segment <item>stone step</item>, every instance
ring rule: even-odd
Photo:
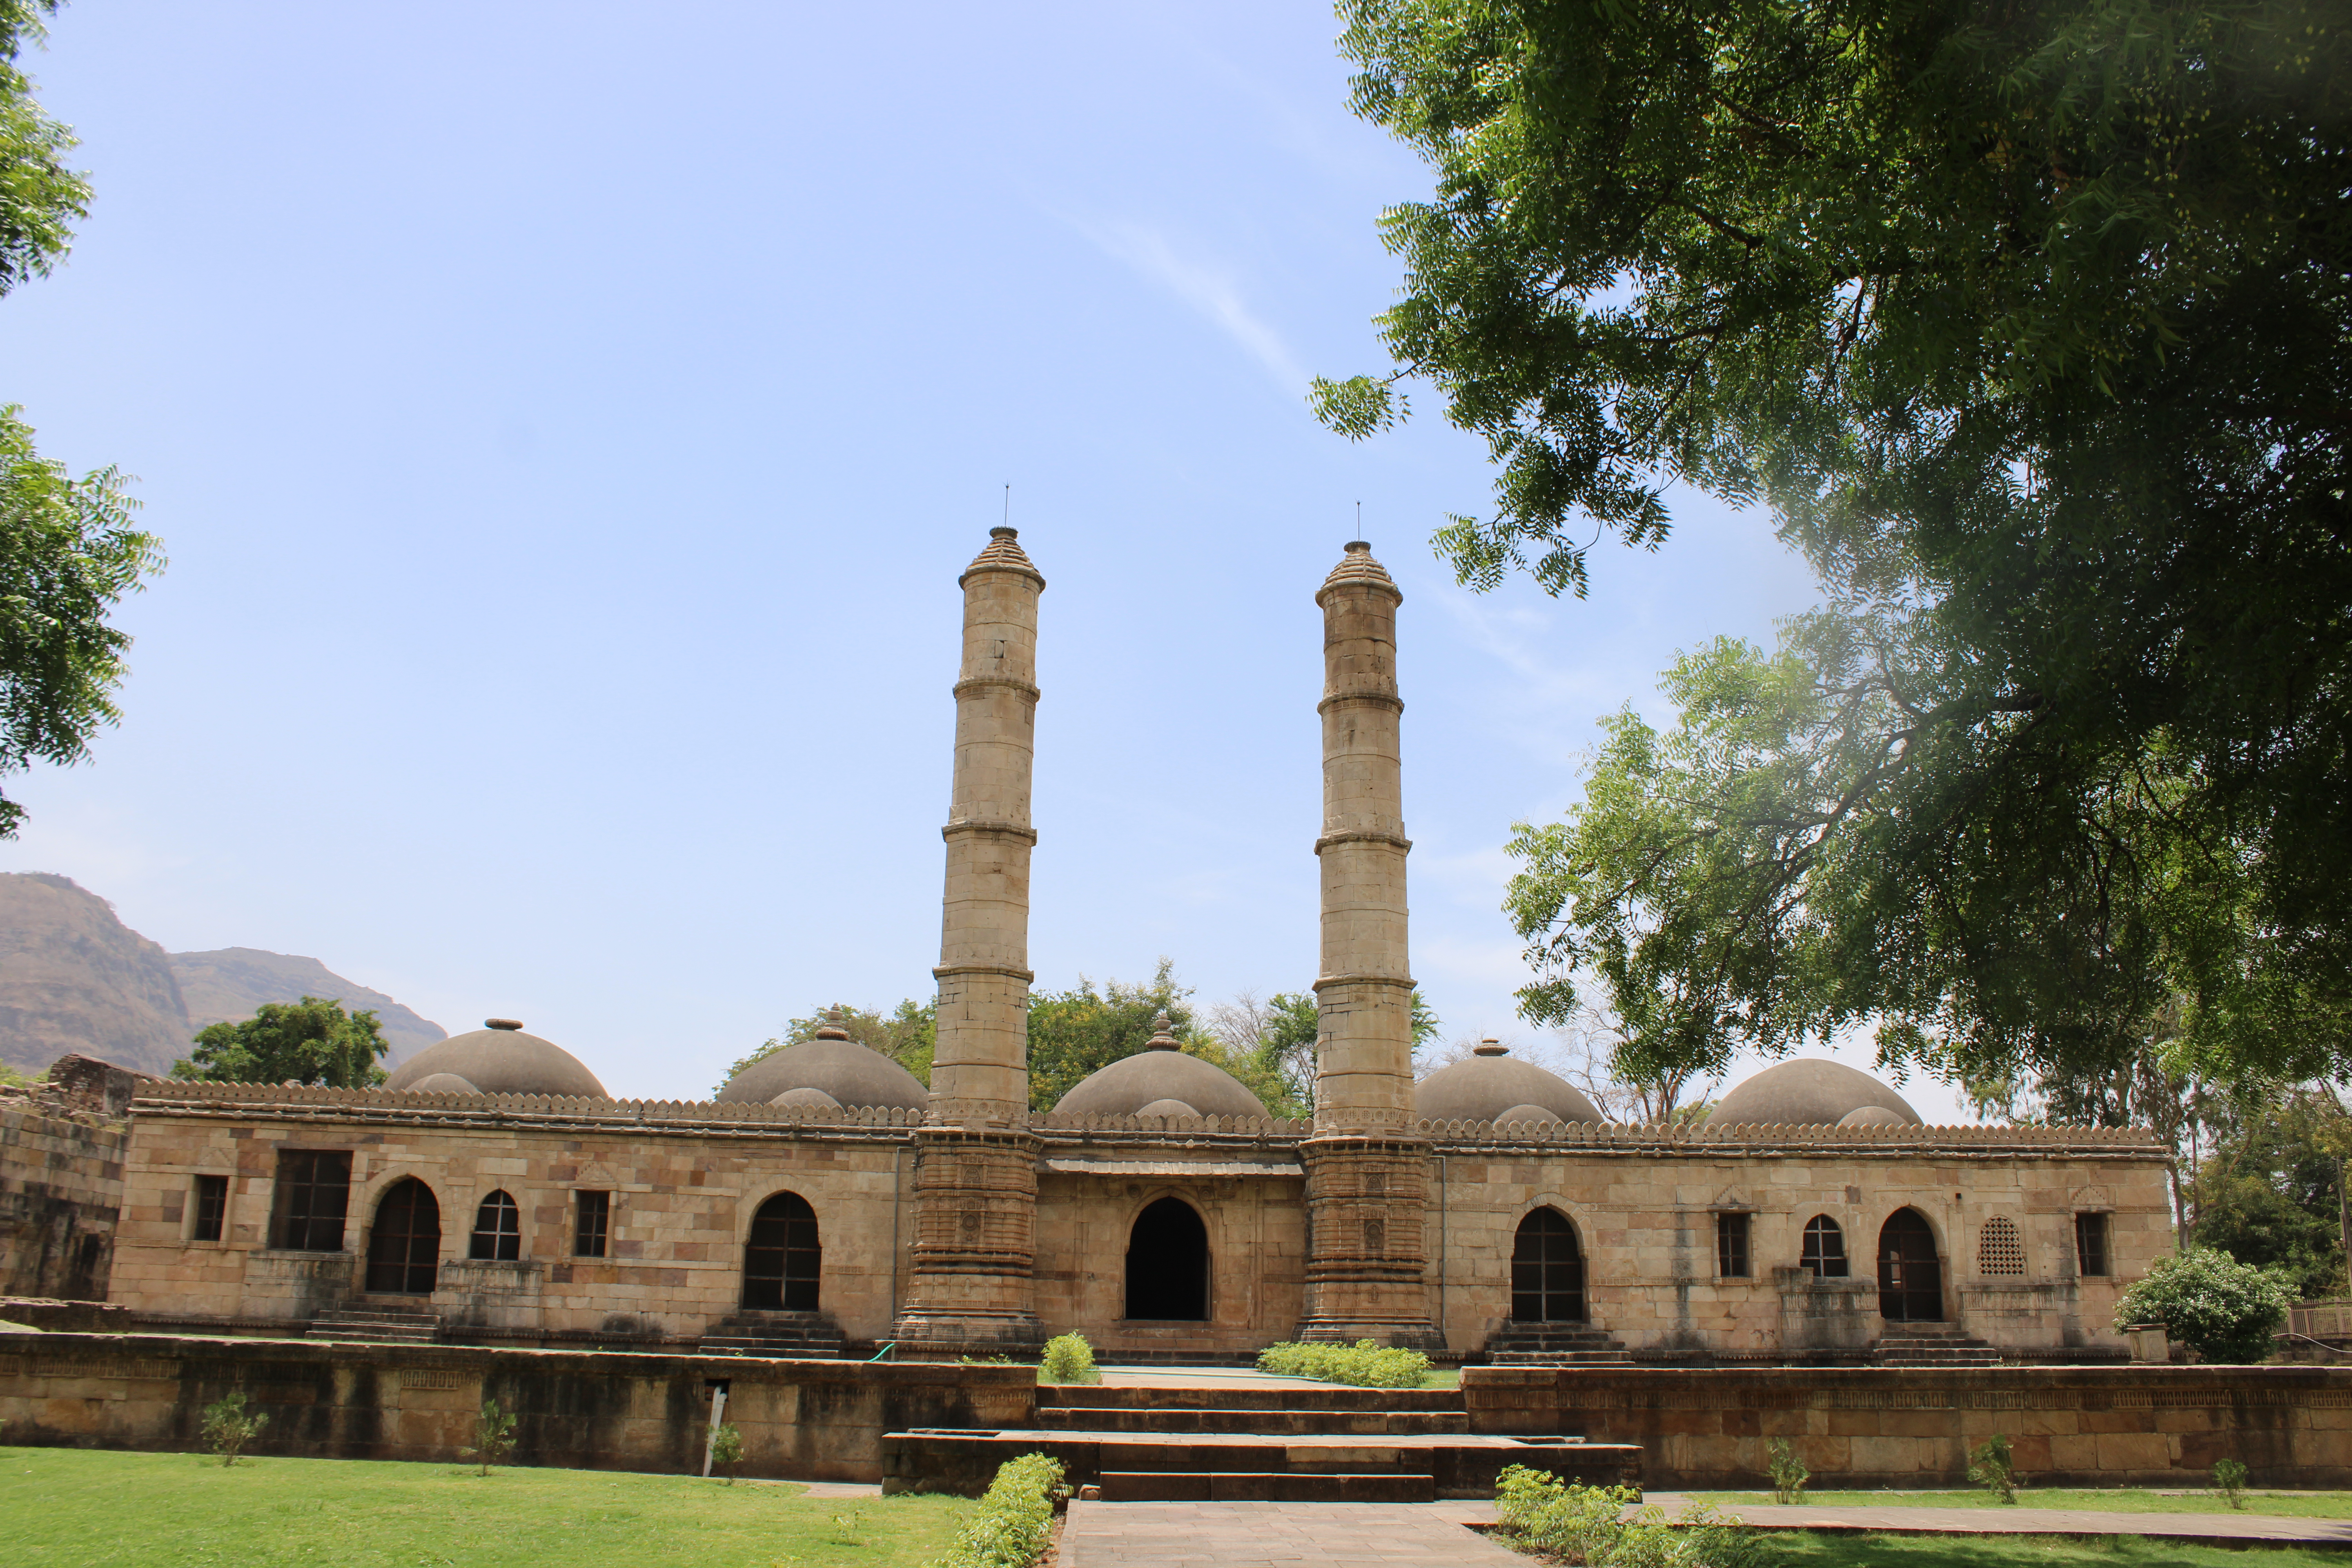
[[[1150,1501],[1431,1503],[1436,1499],[1435,1478],[1431,1474],[1398,1473],[1373,1475],[1358,1473],[1180,1471],[1106,1471],[1097,1484],[1099,1500],[1108,1502]]]
[[[1492,1363],[1498,1366],[1541,1366],[1545,1365],[1628,1366],[1635,1364],[1629,1353],[1621,1349],[1585,1351],[1496,1351],[1491,1357]]]
[[[1983,1352],[1957,1352],[1939,1354],[1887,1354],[1876,1358],[1875,1364],[1885,1367],[1991,1367],[2002,1364],[2003,1357],[1997,1352],[1988,1351]]]
[[[431,1313],[362,1310],[324,1312],[312,1319],[305,1328],[305,1337],[360,1343],[432,1343],[437,1336],[438,1320]]]
[[[1231,1387],[1190,1387],[1041,1384],[1038,1389],[1038,1405],[1085,1409],[1405,1412],[1459,1412],[1465,1408],[1460,1390],[1423,1389],[1412,1390],[1360,1388],[1347,1385]]]
[[[1040,1405],[1038,1426],[1053,1431],[1199,1433],[1298,1436],[1419,1436],[1468,1431],[1468,1417],[1464,1410],[1312,1410],[1095,1407]]]

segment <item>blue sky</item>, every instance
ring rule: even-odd
[[[929,991],[935,955],[961,570],[1004,504],[1045,575],[1032,956],[1041,987],[1145,975],[1166,954],[1202,1000],[1303,987],[1314,976],[1319,623],[1310,595],[1358,524],[1399,581],[1416,973],[1452,1036],[1517,1035],[1509,993],[1526,978],[1499,907],[1510,823],[1569,805],[1598,717],[1629,701],[1657,711],[1656,671],[1718,631],[1762,638],[1813,589],[1762,518],[1677,496],[1675,536],[1655,554],[1603,550],[1588,602],[1456,589],[1426,542],[1444,515],[1489,504],[1484,448],[1435,414],[1361,447],[1324,432],[1305,409],[1306,378],[1385,368],[1370,323],[1401,280],[1373,220],[1428,187],[1419,162],[1350,113],[1333,18],[1318,6],[904,6],[889,16],[807,5],[347,6],[79,0],[29,63],[53,111],[77,128],[98,199],[67,266],[3,301],[5,384],[58,458],[128,468],[173,564],[121,617],[137,637],[123,721],[84,766],[13,783],[33,817],[0,866],[70,874],[173,951],[241,944],[312,955],[454,1028],[506,1014],[573,1049],[618,1093],[693,1096],[789,1016],[834,999],[883,1006]]]

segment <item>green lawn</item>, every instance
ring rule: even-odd
[[[2118,1535],[2084,1541],[2055,1537],[1934,1537],[1872,1535],[1820,1535],[1799,1532],[1773,1532],[1762,1538],[1763,1560],[1774,1568],[2344,1568],[2344,1555],[2330,1550],[2285,1547],[2214,1548]]]
[[[509,1568],[556,1563],[572,1568],[917,1568],[943,1552],[972,1503],[941,1497],[810,1499],[793,1483],[742,1481],[731,1487],[690,1478],[539,1468],[496,1469],[488,1479],[453,1465],[258,1458],[227,1469],[196,1455],[0,1448],[0,1557],[14,1568],[167,1568],[219,1564],[233,1568],[349,1564],[358,1568]]]
[[[2017,1494],[2018,1507],[2152,1513],[2229,1513],[2229,1505],[2214,1492],[2175,1497],[2140,1489],[2021,1489]],[[1808,1490],[1805,1500],[1810,1505],[1830,1507],[1998,1508],[2001,1506],[1982,1490],[1924,1492]],[[2304,1518],[2352,1518],[2352,1492],[2276,1494],[2250,1489],[2243,1495],[2244,1513]],[[1769,1526],[1777,1506],[1769,1493],[1709,1492],[1690,1494],[1724,1510],[1739,1512],[1751,1522]]]

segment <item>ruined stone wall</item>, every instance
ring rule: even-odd
[[[1746,1488],[1769,1484],[1767,1445],[1782,1438],[1811,1469],[1815,1485],[1912,1488],[1966,1485],[1967,1449],[1999,1433],[2011,1438],[2017,1467],[2040,1485],[2204,1486],[2215,1461],[2232,1458],[2246,1465],[2256,1486],[2338,1489],[2352,1484],[2352,1368],[2136,1366],[1937,1369],[1829,1369],[1470,1368],[1462,1380],[1473,1432],[1566,1434],[1643,1446],[1644,1483],[1657,1488]]]
[[[513,1463],[675,1473],[699,1472],[714,1382],[728,1383],[725,1419],[743,1435],[742,1475],[864,1482],[882,1480],[881,1435],[913,1426],[1027,1426],[1034,1424],[1034,1377],[1030,1368],[721,1358],[651,1354],[64,1333],[10,1336],[0,1352],[0,1444],[194,1450],[203,1405],[236,1389],[270,1418],[250,1451],[276,1455],[446,1462],[461,1460],[484,1400],[497,1400],[518,1417]]]
[[[904,1269],[905,1227],[894,1224],[898,1199],[911,1185],[910,1128],[803,1126],[760,1107],[694,1109],[707,1117],[637,1122],[630,1107],[587,1101],[370,1115],[364,1095],[310,1090],[315,1104],[139,1103],[111,1295],[152,1321],[295,1323],[342,1306],[435,1312],[446,1325],[496,1335],[692,1340],[740,1310],[744,1245],[758,1205],[779,1192],[796,1192],[815,1210],[824,1251],[819,1310],[852,1340],[886,1337]],[[288,1149],[350,1151],[353,1169],[343,1252],[277,1251],[270,1228],[279,1151]],[[393,1184],[413,1175],[433,1191],[442,1231],[436,1292],[429,1298],[366,1295],[365,1259],[375,1207]],[[467,1258],[478,1205],[502,1188],[521,1209],[521,1258],[508,1263]],[[574,1257],[575,1193],[585,1188],[612,1194],[607,1257]],[[195,1176],[226,1175],[230,1196],[221,1240],[194,1240]],[[486,1103],[489,1097],[374,1096],[380,1105],[400,1100]]]
[[[2134,1144],[2050,1153],[1986,1137],[1935,1150],[1822,1138],[1748,1149],[1731,1143],[1607,1152],[1567,1144],[1441,1144],[1442,1179],[1433,1182],[1429,1247],[1443,1288],[1445,1338],[1456,1350],[1478,1347],[1510,1314],[1510,1262],[1517,1226],[1532,1209],[1549,1205],[1571,1219],[1584,1257],[1589,1321],[1638,1352],[1766,1355],[1797,1351],[1858,1352],[1891,1329],[1880,1316],[1875,1257],[1881,1227],[1898,1208],[1915,1208],[1937,1234],[1948,1322],[2006,1350],[2124,1349],[2110,1322],[2116,1295],[2172,1244],[2164,1167],[2148,1149]],[[1840,1226],[1851,1270],[1846,1279],[1817,1279],[1798,1267],[1806,1222],[1825,1214]],[[2076,1270],[2074,1215],[2089,1210],[2107,1215],[2110,1274],[2084,1279]],[[1980,1267],[1984,1227],[1998,1215],[2017,1227],[2023,1273],[1989,1276]],[[1716,1215],[1748,1215],[1750,1276],[1719,1277]]]
[[[122,1123],[77,1107],[54,1089],[0,1098],[0,1295],[97,1301],[107,1298],[128,1133]]]

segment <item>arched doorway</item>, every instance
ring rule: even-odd
[[[1878,1249],[1882,1317],[1895,1321],[1941,1321],[1944,1317],[1939,1263],[1934,1233],[1923,1216],[1907,1206],[1890,1216],[1882,1228]]]
[[[822,1257],[818,1225],[811,1205],[795,1193],[781,1192],[768,1198],[756,1212],[746,1244],[742,1300],[744,1310],[812,1311],[817,1310]]]
[[[1584,1321],[1587,1316],[1584,1295],[1584,1267],[1574,1226],[1563,1214],[1548,1206],[1533,1210],[1517,1226],[1512,1259],[1512,1319],[1517,1321]]]
[[[1146,1206],[1134,1222],[1126,1259],[1126,1319],[1205,1321],[1208,1316],[1209,1254],[1205,1226],[1192,1206],[1173,1196],[1161,1198]]]
[[[378,1203],[370,1234],[366,1289],[370,1294],[430,1295],[435,1288],[440,1237],[437,1199],[424,1183],[411,1176],[394,1184]]]

